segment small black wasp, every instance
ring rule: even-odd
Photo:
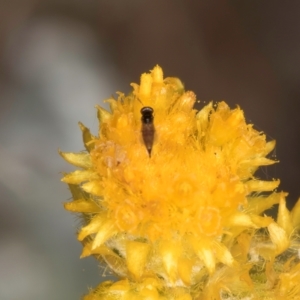
[[[143,140],[149,155],[150,158],[153,145],[154,140],[155,128],[153,123],[154,119],[153,113],[154,111],[152,107],[151,107],[145,106],[147,107],[143,107],[140,111],[142,115],[141,119],[142,123],[142,127],[141,129]]]

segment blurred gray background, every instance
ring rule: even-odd
[[[281,162],[275,166],[262,169],[261,174],[265,179],[280,178],[282,182],[279,189],[289,192],[289,208],[300,194],[299,124],[300,78],[300,1],[254,0],[250,1],[232,0],[191,1],[159,0],[59,0],[12,0],[8,1],[0,0],[0,300],[67,299],[78,299],[91,287],[99,283],[104,270],[91,258],[80,260],[81,245],[76,241],[75,232],[80,220],[64,211],[62,203],[71,198],[66,186],[60,182],[61,172],[72,169],[58,156],[57,149],[65,151],[81,151],[83,147],[77,122],[81,121],[96,133],[97,127],[95,104],[99,104],[118,90],[129,92],[129,82],[138,82],[140,74],[151,69],[158,63],[163,67],[166,76],[176,76],[182,79],[187,89],[195,91],[201,102],[199,107],[211,100],[225,100],[234,108],[238,103],[245,112],[247,120],[266,133],[269,139],[277,139],[277,145],[274,154]]]

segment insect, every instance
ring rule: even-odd
[[[147,106],[142,108],[140,112],[141,112],[142,116],[141,119],[142,123],[142,127],[141,129],[143,140],[149,155],[149,157],[151,157],[151,153],[154,140],[155,128],[153,122],[154,118],[153,113],[154,111],[152,107]]]

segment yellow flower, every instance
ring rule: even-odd
[[[82,214],[83,226],[78,233],[78,239],[84,244],[82,256],[94,255],[98,259],[105,262],[121,280],[116,282],[103,282],[84,299],[94,299],[272,299],[300,299],[300,292],[296,282],[300,280],[297,228],[300,224],[300,206],[299,201],[291,213],[285,208],[285,194],[273,191],[279,186],[279,180],[263,181],[253,175],[260,166],[270,165],[276,162],[266,157],[275,147],[275,141],[267,142],[264,134],[255,130],[251,124],[247,124],[240,108],[230,109],[225,102],[210,103],[198,111],[193,108],[196,101],[195,93],[185,90],[180,80],[176,78],[163,78],[162,69],[157,65],[150,73],[142,75],[140,85],[132,84],[133,90],[128,96],[118,92],[118,98],[105,100],[110,104],[110,113],[98,105],[99,135],[94,137],[85,126],[80,123],[86,151],[81,153],[60,153],[63,158],[81,169],[65,175],[61,181],[68,183],[74,200],[65,204],[67,210]],[[262,213],[274,205],[279,204],[278,222]],[[154,120],[150,108],[142,117],[141,110],[144,106],[152,108]]]

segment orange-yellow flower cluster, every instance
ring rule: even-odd
[[[68,183],[73,196],[73,201],[66,203],[65,208],[72,212],[80,213],[83,217],[83,225],[78,234],[78,240],[83,243],[82,257],[92,255],[107,264],[120,279],[116,282],[103,282],[86,296],[84,300],[113,299],[177,300],[200,299],[300,299],[300,289],[299,238],[296,233],[300,223],[300,201],[290,213],[285,206],[285,193],[275,192],[280,180],[263,181],[253,175],[258,168],[276,162],[266,157],[274,148],[275,141],[267,142],[264,134],[255,130],[251,124],[247,124],[240,108],[230,109],[225,102],[210,103],[199,111],[193,108],[196,101],[195,93],[185,90],[180,80],[176,78],[163,78],[162,69],[157,65],[150,73],[142,75],[140,85],[132,84],[133,92],[127,96],[118,92],[118,99],[109,98],[110,112],[98,106],[99,131],[98,136],[93,136],[88,129],[80,123],[86,151],[81,153],[60,153],[64,159],[81,169],[65,175],[61,181]],[[141,107],[153,107],[155,138],[150,158],[142,137]],[[278,221],[264,215],[264,211],[279,203]]]

